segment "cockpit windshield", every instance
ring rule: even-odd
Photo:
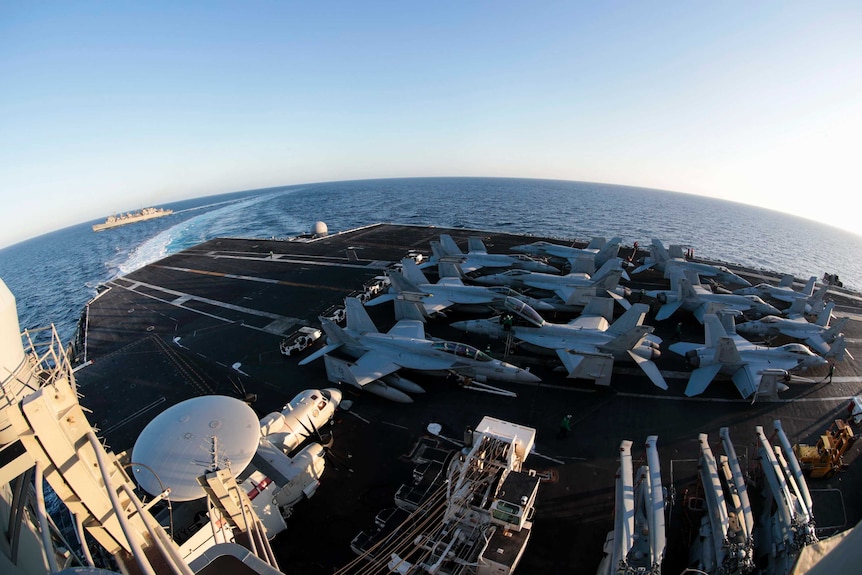
[[[799,343],[789,343],[781,346],[785,351],[796,354],[810,356],[814,355],[812,351],[804,345]]]
[[[534,325],[539,326],[544,324],[543,318],[530,306],[526,303],[514,297],[507,297],[504,303],[505,307],[510,311]]]
[[[466,344],[446,341],[438,341],[433,344],[433,349],[458,356],[481,361],[493,361],[491,357],[474,347]]]

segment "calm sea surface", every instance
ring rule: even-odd
[[[257,238],[286,237],[310,231],[315,221],[324,221],[333,232],[378,222],[417,224],[511,232],[583,240],[596,236],[621,236],[626,244],[648,244],[651,238],[693,247],[697,256],[806,277],[826,272],[839,274],[846,287],[862,292],[862,236],[778,212],[692,195],[614,185],[548,180],[479,178],[427,178],[354,181],[283,187],[213,196],[164,205],[174,210],[173,215],[94,234],[89,221],[0,250],[0,276],[16,297],[22,329],[55,324],[64,342],[72,337],[79,315],[99,284],[178,251],[218,236]]]

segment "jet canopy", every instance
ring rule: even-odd
[[[780,346],[784,351],[795,354],[809,356],[813,356],[815,355],[809,348],[802,344],[798,343],[790,343]]]
[[[489,291],[508,297],[516,297],[520,294],[516,291],[508,287],[502,286],[494,286],[488,288],[488,292]]]
[[[436,341],[432,347],[435,350],[445,352],[458,356],[485,362],[494,361],[492,358],[480,350],[472,346],[466,344],[447,341]]]
[[[526,303],[516,298],[511,297],[507,297],[503,304],[507,310],[524,319],[535,326],[540,327],[544,324],[544,321],[538,312]]]

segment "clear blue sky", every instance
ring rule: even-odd
[[[1,0],[0,5],[0,246],[108,214],[192,197],[261,187],[358,178],[461,175],[553,178],[635,185],[720,197],[796,213],[862,234],[862,227],[845,200],[859,197],[862,126],[862,2],[679,2],[349,1],[215,2],[38,2]]]

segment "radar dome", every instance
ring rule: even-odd
[[[171,490],[169,499],[176,502],[193,500],[204,496],[205,492],[197,480],[198,476],[215,469],[229,467],[234,476],[239,475],[251,461],[257,449],[260,436],[259,422],[255,413],[247,404],[231,397],[213,395],[192,398],[170,407],[155,417],[144,429],[135,443],[132,454],[132,470],[140,486],[151,495],[157,495],[168,486]]]
[[[313,234],[317,236],[324,236],[328,234],[328,229],[326,223],[321,221],[316,221],[313,227]]]

